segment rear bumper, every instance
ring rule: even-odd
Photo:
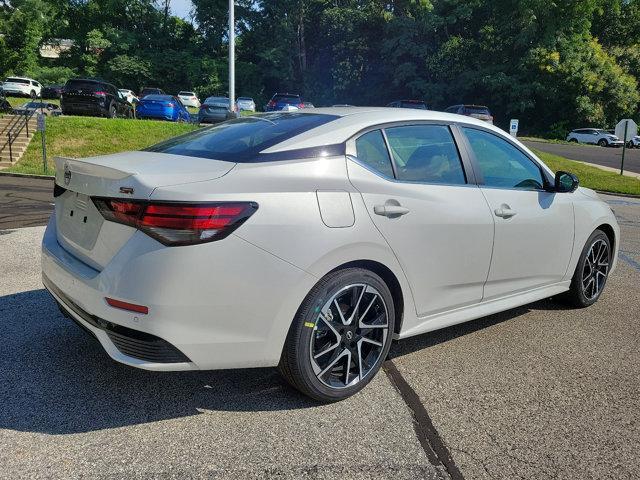
[[[62,113],[66,115],[94,115],[101,116],[106,114],[106,109],[94,103],[79,103],[75,102],[71,103],[67,102],[61,102]]]
[[[137,231],[102,271],[95,270],[64,250],[57,240],[54,214],[43,237],[42,252],[43,283],[63,309],[79,324],[94,335],[108,354],[115,360],[128,365],[149,370],[187,370],[277,366],[288,329],[299,305],[316,280],[312,276],[233,235],[221,241],[189,247],[166,247]],[[111,307],[106,303],[105,296],[149,307],[149,313],[144,315]]]
[[[11,87],[4,87],[3,90],[5,94],[22,96],[30,96],[30,91],[32,91],[28,88],[23,89],[19,88]]]

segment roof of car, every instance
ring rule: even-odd
[[[8,79],[8,78],[24,80],[32,80],[36,81],[33,79],[28,77],[12,76],[11,76],[4,77]]]
[[[311,109],[300,109],[289,113],[316,115],[321,114],[331,115],[341,117],[278,144],[265,151],[265,153],[303,148],[315,147],[344,142],[360,131],[379,124],[410,121],[440,121],[450,123],[454,122],[480,126],[505,134],[503,131],[483,121],[471,117],[429,110],[409,109],[402,109],[387,107],[322,107]],[[286,114],[288,112],[277,112]]]

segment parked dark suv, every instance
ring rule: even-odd
[[[63,114],[68,115],[83,115],[102,116],[110,118],[114,118],[118,116],[129,118],[133,118],[134,115],[132,106],[124,99],[122,95],[114,85],[99,80],[87,79],[73,79],[66,82],[61,98],[61,106]]]

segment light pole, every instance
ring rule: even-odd
[[[235,101],[235,30],[234,7],[234,0],[229,0],[229,51],[228,55],[229,67],[229,106],[231,111],[235,111],[234,107]]]

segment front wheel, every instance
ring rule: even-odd
[[[606,284],[612,259],[611,245],[608,237],[602,230],[596,229],[589,238],[584,247],[574,273],[569,291],[561,297],[573,306],[580,308],[586,307],[595,303],[599,298]]]
[[[596,143],[601,147],[607,147],[608,145],[608,144],[607,140],[603,139],[601,139]]]
[[[325,402],[334,402],[351,396],[363,389],[379,370],[389,351],[394,330],[395,314],[392,296],[387,286],[381,278],[373,272],[359,268],[350,268],[330,273],[317,283],[307,296],[299,309],[288,334],[278,369],[292,386],[314,399]]]

